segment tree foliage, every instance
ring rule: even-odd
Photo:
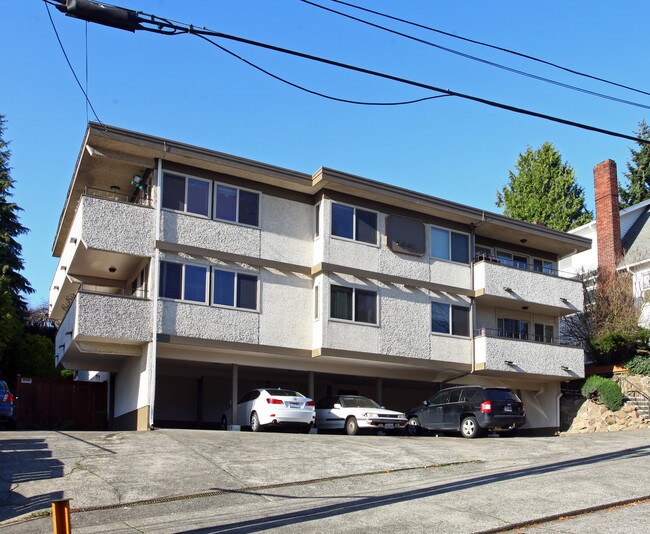
[[[20,222],[18,216],[21,208],[11,200],[14,183],[11,176],[9,161],[11,153],[8,147],[8,142],[4,141],[5,121],[5,116],[0,114],[0,275],[6,279],[6,288],[9,292],[16,310],[21,317],[26,311],[27,305],[23,295],[34,291],[28,281],[19,273],[23,268],[23,261],[21,255],[22,247],[17,240],[18,236],[25,234],[29,231]]]
[[[584,191],[575,181],[575,171],[568,163],[562,162],[561,155],[550,142],[546,142],[537,150],[528,147],[525,153],[520,154],[515,164],[515,172],[509,171],[509,183],[497,192],[497,206],[503,209],[504,215],[530,222],[543,224],[551,228],[563,231],[588,223],[593,219],[593,213],[586,209]]]
[[[626,208],[650,198],[650,145],[637,142],[638,149],[630,148],[631,161],[627,161],[627,171],[623,173],[627,180],[626,186],[619,188],[620,204],[621,208]],[[638,128],[635,133],[639,139],[650,140],[650,127],[644,119],[638,124]]]

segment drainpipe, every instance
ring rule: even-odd
[[[475,354],[474,318],[475,314],[475,302],[474,291],[475,287],[474,278],[474,259],[473,255],[470,259],[470,288],[472,296],[470,296],[470,306],[469,323],[471,347],[471,369],[470,374],[475,372],[476,367]],[[470,223],[470,250],[473,254],[475,250],[475,223]]]
[[[154,176],[152,191],[155,190],[155,228],[153,268],[153,283],[150,285],[152,293],[152,347],[148,354],[149,358],[147,365],[149,372],[149,428],[153,430],[156,377],[157,351],[158,335],[157,329],[158,317],[159,274],[160,252],[156,244],[160,238],[161,210],[161,195],[162,167],[162,159],[157,159],[157,171]]]

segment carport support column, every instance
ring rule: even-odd
[[[315,393],[314,378],[314,372],[309,370],[308,375],[308,397],[312,399],[313,400],[315,400],[315,396],[314,398]]]
[[[376,387],[376,401],[379,405],[383,405],[383,394],[382,396],[383,388],[383,379],[379,377],[377,378]]]
[[[231,391],[232,389],[231,410],[231,420],[230,425],[237,425],[237,412],[238,390],[238,364],[232,364],[232,384]]]

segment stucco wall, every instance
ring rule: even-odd
[[[501,371],[523,374],[530,373],[567,378],[565,379],[584,377],[584,354],[581,348],[501,338],[477,337],[475,341],[475,355],[477,364],[484,363],[487,370]],[[505,360],[512,361],[513,365],[506,365]],[[562,371],[562,366],[568,367],[570,371]]]
[[[85,244],[91,248],[141,256],[152,256],[154,247],[155,215],[155,210],[149,207],[87,196],[83,196],[79,208],[82,212],[82,237]]]
[[[152,306],[151,301],[135,298],[93,293],[79,293],[77,297],[77,323],[75,336],[80,336],[145,342],[151,340],[151,316]]]
[[[118,417],[148,405],[149,391],[149,385],[147,369],[147,347],[143,347],[143,352],[141,356],[125,358],[121,367],[115,378],[114,416]]]
[[[314,209],[312,205],[263,194],[261,202],[261,223],[262,227],[261,242],[261,257],[269,260],[285,262],[308,266],[312,266],[313,253]]]
[[[401,356],[412,358],[429,358],[430,350],[430,299],[427,292],[410,287],[391,285],[381,285],[380,290],[380,302],[381,316],[380,343],[379,352],[383,354]]]
[[[60,325],[56,335],[55,348],[55,366],[59,364],[63,356],[76,336],[77,320],[77,298],[75,298]],[[67,335],[68,331],[73,333],[71,335]]]
[[[477,290],[484,289],[486,294],[516,300],[537,303],[567,309],[567,311],[578,311],[583,309],[583,293],[581,283],[573,280],[515,268],[488,262],[481,262],[475,265],[475,286]],[[561,298],[567,299],[568,303],[562,303]],[[511,288],[511,292],[505,291],[506,287]]]
[[[539,385],[539,389],[529,390],[520,390],[519,393],[524,404],[527,422],[522,428],[554,428],[559,429],[559,407],[558,400],[560,392],[560,382],[546,382]]]
[[[466,364],[471,364],[471,339],[462,337],[431,334],[431,354],[430,358],[433,360]]]

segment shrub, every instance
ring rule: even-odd
[[[615,363],[624,361],[634,356],[639,348],[647,345],[650,331],[643,328],[639,328],[635,331],[630,333],[615,331],[604,334],[592,341],[591,346],[595,350],[598,361]]]
[[[635,374],[641,375],[650,376],[650,356],[646,355],[637,355],[627,361],[625,365],[630,373]]]
[[[588,378],[582,388],[582,394],[587,398],[597,403],[605,405],[610,411],[617,411],[623,406],[623,396],[620,386],[615,382],[609,379],[604,378],[600,376],[595,375]]]

